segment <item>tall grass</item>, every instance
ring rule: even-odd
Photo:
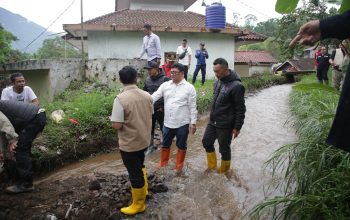
[[[309,82],[314,81],[314,76],[310,76],[301,81],[298,85],[294,87],[290,97],[290,102],[291,110],[295,118],[295,126],[299,135],[299,142],[284,146],[277,150],[267,164],[272,166],[275,176],[278,169],[283,169],[284,184],[281,184],[277,187],[282,187],[285,195],[267,200],[256,206],[251,213],[251,217],[259,218],[267,212],[271,213],[273,219],[350,219],[350,159],[349,154],[332,146],[328,146],[325,142],[334,116],[339,97],[339,93],[330,87],[316,84]]]
[[[42,146],[33,148],[33,157],[34,161],[37,166],[56,166],[66,161],[75,160],[87,156],[92,153],[96,153],[96,149],[103,149],[110,139],[117,138],[116,132],[112,129],[109,117],[112,110],[113,100],[118,92],[118,88],[112,89],[102,86],[97,85],[93,86],[79,82],[73,82],[69,88],[61,94],[52,102],[43,104],[48,118],[48,124],[41,135],[35,142],[35,146]],[[65,115],[61,123],[55,123],[50,116],[52,112],[60,109],[64,111]],[[73,123],[68,119],[75,119],[77,123]],[[91,147],[94,145],[101,145],[96,147]]]

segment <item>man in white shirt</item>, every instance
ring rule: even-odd
[[[158,65],[160,65],[161,53],[161,48],[160,39],[157,35],[152,32],[151,25],[145,23],[143,31],[145,35],[143,39],[143,42],[141,50],[139,57],[137,57],[137,59],[141,59],[141,58],[146,52],[148,62],[149,62],[153,61],[158,63]]]
[[[188,45],[187,39],[183,39],[182,43],[179,47],[178,45],[177,51],[176,53],[178,62],[183,65],[185,69],[184,70],[184,78],[187,80],[188,71],[190,68],[192,51],[190,47]]]
[[[165,115],[164,119],[163,136],[163,142],[161,150],[161,154],[160,167],[163,167],[167,165],[169,160],[170,150],[173,138],[176,136],[176,145],[178,148],[176,159],[176,171],[179,172],[182,170],[184,162],[187,146],[187,141],[189,130],[193,135],[196,130],[197,113],[196,98],[196,91],[194,87],[184,79],[184,72],[185,68],[182,64],[176,63],[171,67],[171,81],[164,82],[158,89],[157,91],[152,94],[153,102],[155,102],[163,97],[164,99],[164,111]]]
[[[22,73],[16,72],[18,73],[13,73],[10,78],[11,82],[12,82],[12,86],[6,87],[8,88],[3,89],[1,96],[1,100],[6,100],[19,101],[36,104],[39,105],[39,101],[37,97],[33,91],[29,86],[25,86],[25,81],[24,77]]]

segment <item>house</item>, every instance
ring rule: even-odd
[[[245,77],[255,75],[269,74],[272,73],[271,69],[272,65],[277,63],[277,61],[269,52],[265,51],[236,51],[235,54],[234,58],[235,66],[235,71],[237,71],[240,76]]]
[[[81,31],[81,24],[64,24],[63,29],[68,33],[67,40],[76,46],[80,48],[80,37],[83,36],[85,49],[88,53],[88,59],[106,59],[110,58],[123,59],[132,59],[138,56],[141,48],[143,35],[142,28],[145,23],[151,24],[153,32],[160,36],[162,51],[162,63],[164,60],[164,52],[175,51],[183,39],[187,39],[193,52],[198,48],[200,42],[205,42],[209,55],[207,62],[207,66],[208,78],[213,77],[212,66],[213,61],[218,57],[222,57],[228,60],[230,68],[234,68],[234,51],[238,44],[262,42],[266,38],[248,30],[235,27],[230,24],[226,24],[226,28],[213,30],[205,27],[205,16],[192,12],[184,11],[197,0],[116,0],[116,6],[114,12],[87,21],[83,23],[83,31]],[[196,61],[193,55],[192,63],[189,74],[194,72]],[[249,35],[249,39],[244,37]]]
[[[306,73],[315,72],[314,63],[314,59],[312,58],[299,58],[297,59],[291,59],[286,61],[276,68],[276,72],[279,73]]]

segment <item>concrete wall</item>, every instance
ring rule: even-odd
[[[131,65],[135,67],[141,75],[141,78],[147,74],[147,70],[143,69],[146,66],[147,62],[146,60],[123,59],[95,59],[87,61],[86,66],[86,78],[91,81],[106,84],[110,86],[120,85],[119,79],[119,75],[118,73],[120,69],[127,65]]]
[[[250,66],[246,64],[236,64],[235,67],[236,72],[242,77],[246,77],[250,76],[255,75],[269,74],[273,72],[271,72],[271,66],[273,65],[255,66]]]
[[[178,1],[170,0],[161,0],[163,1],[155,0],[150,0],[146,1],[142,0],[133,0],[130,5],[130,9],[137,10],[135,9],[150,10],[155,10],[155,9],[163,11],[184,11],[184,1],[182,0],[176,0]],[[145,21],[146,23],[152,21]]]
[[[252,66],[249,71],[249,74],[250,76],[255,75],[270,74],[272,74],[271,67],[273,65],[269,65],[265,66]]]
[[[17,72],[21,72],[24,74],[26,81],[26,85],[30,86],[34,91],[41,101],[51,101],[55,95],[57,95],[65,90],[69,86],[71,81],[75,79],[78,80],[82,80],[81,68],[81,64],[80,59],[62,59],[58,60],[31,60],[10,64],[6,64],[5,67],[0,68],[0,74],[4,74],[8,76],[12,73]]]
[[[248,77],[249,75],[249,66],[247,65],[237,64],[236,63],[235,68],[234,70],[238,73],[240,77]]]
[[[213,78],[214,76],[212,69],[212,64],[215,59],[219,57],[225,58],[228,62],[230,68],[234,68],[234,59],[235,43],[234,36],[217,33],[174,33],[162,32],[158,34],[161,40],[162,59],[161,63],[164,63],[164,52],[172,51],[176,51],[177,47],[181,44],[182,39],[186,38],[193,52],[191,66],[188,74],[192,75],[195,68],[196,62],[194,55],[195,50],[199,47],[200,42],[205,42],[209,54],[209,58],[207,61],[207,74],[208,78]],[[108,58],[127,59],[132,59],[138,56],[141,50],[143,34],[142,32],[115,32],[111,31],[99,32],[94,32],[88,31],[89,45],[89,59],[104,59]],[[147,58],[145,54],[143,58]]]

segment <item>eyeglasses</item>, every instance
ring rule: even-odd
[[[178,71],[171,71],[170,74],[172,75],[176,75],[180,72]]]

